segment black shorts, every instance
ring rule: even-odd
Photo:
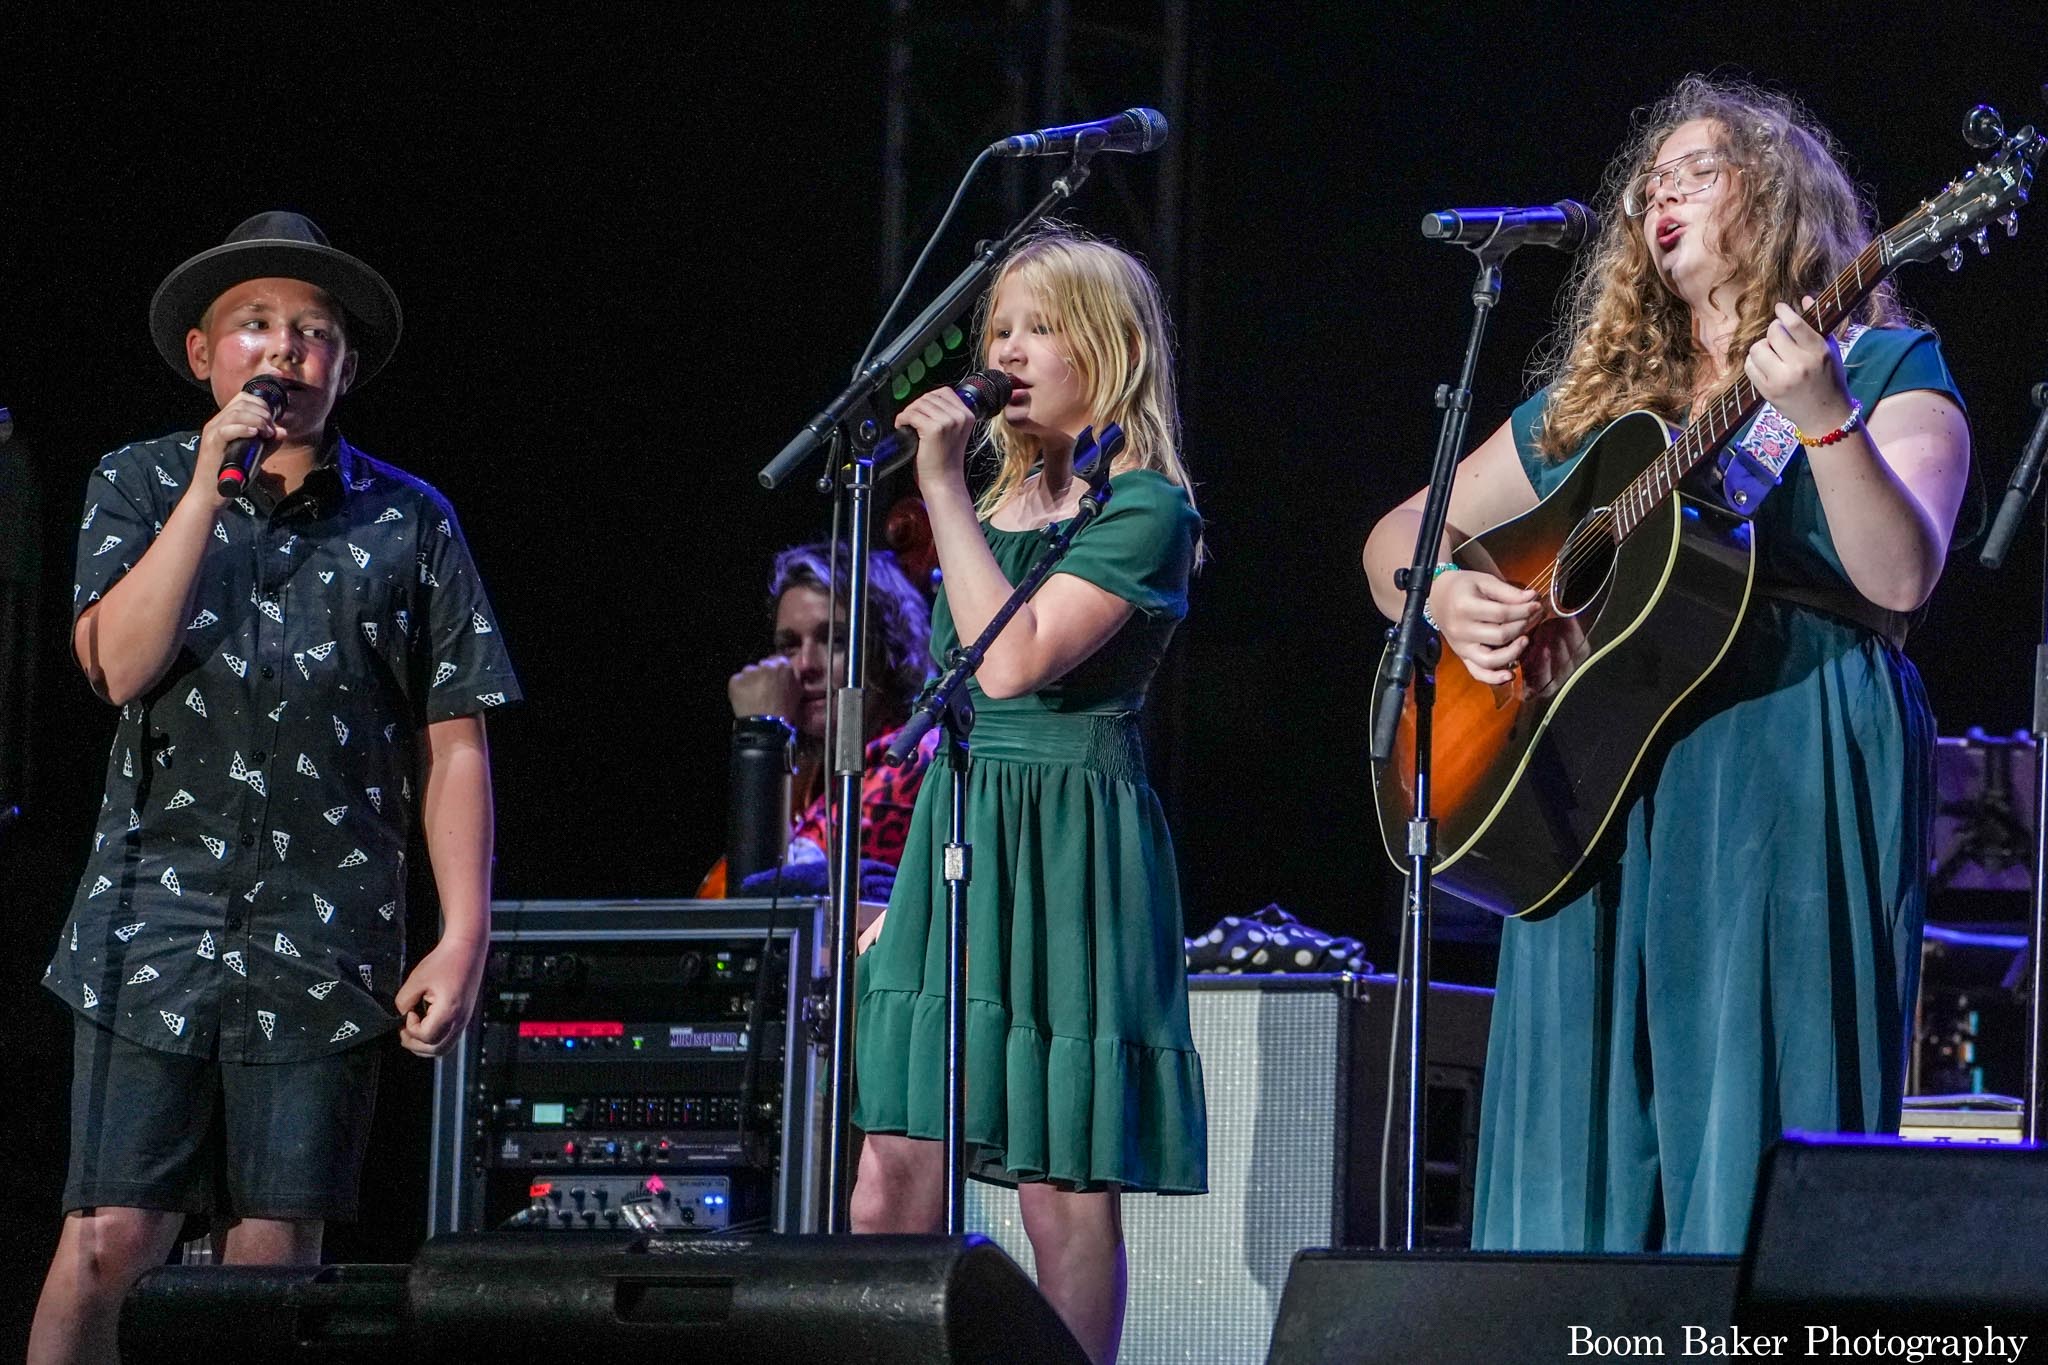
[[[356,1216],[359,1182],[371,1124],[381,1051],[375,1044],[301,1061],[256,1065],[166,1053],[131,1041],[75,1012],[70,1162],[63,1211],[115,1206],[215,1215],[219,1219],[351,1220]]]

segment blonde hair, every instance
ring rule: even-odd
[[[1700,118],[1718,124],[1717,146],[1728,159],[1728,189],[1718,223],[1732,276],[1722,287],[1733,289],[1736,326],[1721,361],[1733,373],[1773,320],[1775,304],[1817,293],[1869,244],[1872,213],[1845,171],[1834,138],[1796,100],[1745,82],[1692,75],[1638,118],[1633,136],[1605,171],[1600,200],[1601,234],[1568,286],[1571,304],[1537,373],[1552,389],[1537,447],[1552,462],[1568,457],[1592,431],[1628,411],[1645,408],[1670,417],[1691,406],[1710,365],[1693,337],[1691,310],[1655,270],[1639,215],[1630,218],[1621,206],[1629,180],[1648,169],[1660,145],[1681,125]],[[1844,320],[1883,326],[1903,321],[1895,296],[1885,283]]]
[[[1145,265],[1124,250],[1065,225],[1053,225],[1020,242],[1005,259],[980,306],[976,329],[984,358],[992,347],[993,301],[1005,282],[1014,279],[1033,294],[1043,320],[1061,340],[1063,354],[1078,374],[1090,414],[1097,424],[1118,423],[1127,438],[1112,467],[1117,471],[1151,468],[1180,486],[1194,504],[1193,487],[1181,455],[1181,433],[1166,313],[1159,285]],[[977,510],[984,519],[1021,486],[1042,457],[1040,438],[1014,428],[1000,415],[989,421],[987,443],[997,458],[997,474],[978,499]]]

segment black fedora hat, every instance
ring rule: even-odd
[[[155,292],[150,309],[150,329],[158,351],[175,372],[197,384],[186,357],[185,337],[207,308],[226,290],[251,279],[278,277],[306,281],[333,296],[346,311],[347,345],[359,357],[353,387],[361,387],[384,365],[398,342],[402,318],[397,296],[385,279],[362,261],[330,246],[322,229],[300,213],[271,210],[246,219],[231,232],[224,243],[195,255],[170,272]]]

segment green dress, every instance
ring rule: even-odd
[[[1620,858],[1597,887],[1550,918],[1505,923],[1483,1098],[1474,1245],[1489,1249],[1741,1252],[1762,1151],[1782,1131],[1896,1132],[1903,1084],[1904,1030],[1916,991],[1933,802],[1933,720],[1911,661],[1879,635],[1842,617],[1770,596],[1772,588],[1854,594],[1831,539],[1809,463],[1829,456],[1826,448],[1795,455],[1754,521],[1758,592],[1726,658],[1668,723],[1659,765],[1628,809]],[[1884,328],[1861,334],[1845,363],[1850,393],[1869,411],[1886,395],[1924,388],[1961,402],[1931,334]],[[1524,466],[1539,495],[1556,486],[1569,464],[1545,465],[1532,443],[1546,397],[1539,394],[1515,412],[1511,423]]]
[[[1105,513],[1076,536],[1060,568],[1130,601],[1137,609],[1108,643],[1059,681],[1025,697],[991,701],[976,688],[966,812],[973,859],[969,887],[966,1034],[968,1170],[997,1183],[1048,1180],[1067,1188],[1199,1193],[1207,1189],[1203,1076],[1190,1034],[1179,889],[1169,831],[1146,776],[1138,720],[1148,684],[1186,607],[1199,521],[1183,489],[1155,471],[1135,470],[1115,475]],[[945,887],[940,875],[954,781],[942,753],[923,782],[882,934],[860,961],[855,1124],[865,1131],[938,1139],[944,1132]],[[1043,535],[983,527],[1002,572],[1015,583],[1044,551]],[[959,639],[942,589],[933,615],[932,656],[940,661]]]

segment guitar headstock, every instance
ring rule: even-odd
[[[1878,239],[1885,265],[1943,257],[1952,271],[1961,268],[1964,238],[1972,241],[1980,254],[1989,254],[1988,232],[1992,221],[2001,224],[2007,236],[2016,236],[2018,208],[2026,204],[2036,168],[2048,152],[2048,138],[2030,126],[2003,140],[1996,155],[1977,165]]]

